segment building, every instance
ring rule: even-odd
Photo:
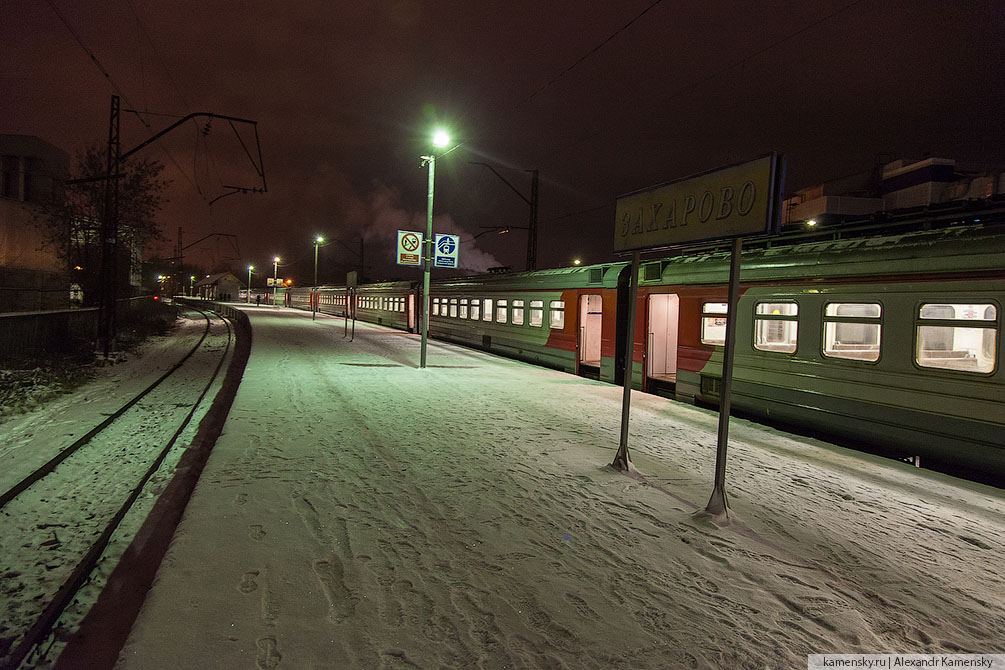
[[[225,272],[209,276],[195,282],[195,294],[204,299],[234,301],[239,299],[243,284],[235,275],[229,272]]]
[[[69,157],[65,152],[35,136],[0,134],[0,311],[23,311],[67,308],[70,294],[65,264],[54,250],[45,246],[45,236],[35,223],[42,204],[60,196],[69,172]]]
[[[810,220],[825,225],[860,219],[879,212],[930,207],[956,201],[981,200],[1005,194],[1005,171],[959,165],[954,159],[934,158],[919,160],[898,160],[887,163],[874,170],[860,173],[798,190],[785,201],[783,211],[783,226],[801,225]]]

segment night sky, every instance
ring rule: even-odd
[[[1003,145],[1005,3],[952,0],[787,0],[747,2],[626,0],[601,4],[567,0],[512,0],[505,3],[392,1],[198,2],[190,0],[6,0],[0,26],[0,132],[36,135],[73,153],[107,139],[110,94],[120,93],[123,107],[150,113],[122,116],[122,148],[130,149],[184,114],[203,111],[257,120],[269,193],[227,196],[223,185],[261,187],[259,178],[227,122],[189,122],[139,155],[162,160],[172,185],[161,219],[168,241],[152,252],[171,255],[179,225],[187,244],[211,233],[227,233],[190,249],[185,260],[206,266],[228,262],[239,276],[249,263],[270,268],[273,255],[282,256],[281,274],[309,284],[316,234],[342,240],[321,250],[322,280],[341,281],[363,234],[370,278],[419,277],[418,270],[393,267],[395,228],[424,230],[427,172],[418,165],[432,126],[445,124],[464,145],[437,161],[435,230],[479,239],[462,244],[462,262],[475,269],[504,264],[523,270],[526,254],[525,231],[498,235],[484,226],[526,226],[529,208],[504,182],[472,161],[492,163],[525,197],[530,195],[529,168],[541,170],[538,268],[612,260],[614,201],[623,193],[778,150],[788,157],[787,191],[871,168],[878,156],[914,158],[930,155],[1000,165]],[[247,127],[239,128],[246,143],[255,141]]]

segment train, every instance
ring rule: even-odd
[[[900,222],[839,227],[829,232],[785,234],[749,243],[742,252],[731,399],[734,413],[849,446],[943,467],[1001,487],[1005,477],[1005,376],[1001,363],[1002,304],[1005,299],[1005,218],[968,216],[946,223],[922,215]],[[716,408],[719,399],[726,328],[729,257],[727,247],[711,245],[640,263],[633,343],[627,347],[631,263],[623,262],[433,280],[430,287],[429,336],[613,384],[623,384],[626,358],[631,357],[632,387],[687,403]],[[291,306],[344,316],[347,303],[355,305],[357,319],[415,332],[422,321],[421,281],[400,281],[360,285],[351,294],[343,285],[291,289]]]

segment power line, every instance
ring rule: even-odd
[[[866,1],[867,0],[854,0],[830,13],[811,22],[785,35],[766,46],[731,63],[716,71],[690,82],[674,88],[674,95],[679,96],[682,92],[694,89],[735,69],[791,40],[801,34]],[[569,143],[563,149],[567,151],[580,145],[594,135],[598,131],[589,131],[582,137]],[[658,100],[655,104],[660,104],[664,100]]]
[[[69,22],[59,10],[52,0],[47,0],[48,4],[82,49],[88,56],[106,79],[116,93],[131,107],[137,107],[120,88],[107,70],[101,63],[93,51],[86,46],[82,39]],[[198,190],[196,186],[166,147],[159,145],[160,148],[183,176]],[[136,109],[123,110],[132,112],[149,131],[153,129]],[[206,198],[200,193],[200,197]]]
[[[522,102],[527,103],[540,93],[577,67],[577,66],[588,58],[641,18],[652,9],[662,2],[662,0],[655,0],[631,20],[585,54],[568,67],[535,91]]]

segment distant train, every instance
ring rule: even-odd
[[[842,230],[827,237],[763,240],[743,251],[732,401],[735,411],[751,418],[797,427],[820,437],[971,469],[993,483],[1005,480],[1005,373],[1001,367],[1000,340],[1005,284],[1005,223],[967,222],[927,229],[927,224],[880,230]],[[622,384],[628,314],[630,263],[609,264],[432,281],[429,336],[604,381]],[[641,264],[632,359],[633,387],[708,407],[718,404],[726,320],[729,253],[710,249]],[[354,298],[360,320],[416,331],[421,315],[421,282],[393,282],[359,286]],[[343,315],[348,298],[344,287],[291,289],[292,306]]]

